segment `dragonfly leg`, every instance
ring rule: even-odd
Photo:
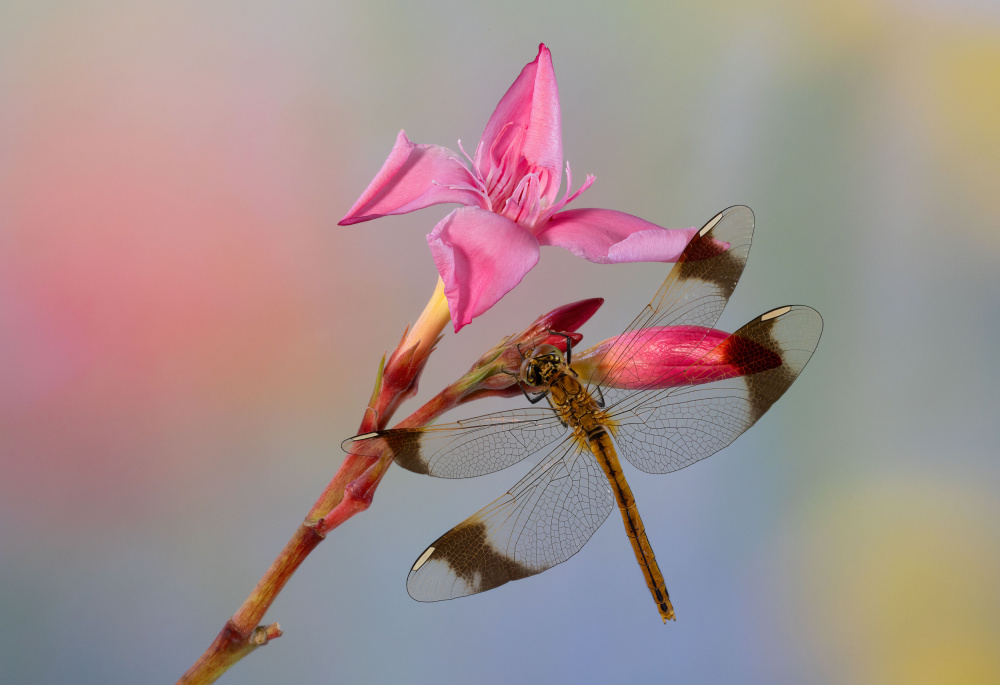
[[[531,404],[535,404],[548,395],[547,391],[539,392],[534,398],[525,390],[523,386],[519,384],[519,386],[522,390],[525,396]]]
[[[592,395],[600,408],[605,408],[605,400],[602,393],[599,385],[593,385],[590,391]]]
[[[566,358],[565,362],[568,366],[571,362],[571,358],[572,340],[571,336],[563,332],[559,332],[549,329],[549,333],[553,335],[560,335],[566,339]]]

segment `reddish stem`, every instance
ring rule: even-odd
[[[332,529],[370,506],[374,492],[388,465],[386,460],[348,454],[339,469],[289,541],[243,604],[229,620],[211,645],[192,667],[178,680],[178,685],[203,685],[214,682],[230,667],[258,647],[281,635],[277,622],[265,627],[259,624],[268,609],[299,566]],[[413,330],[407,332],[387,363],[380,368],[375,390],[359,429],[359,434],[384,428],[401,402],[416,393],[418,380],[435,342],[448,319],[447,307],[441,282]]]

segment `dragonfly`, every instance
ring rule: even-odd
[[[540,345],[524,356],[517,378],[532,405],[545,398],[548,404],[507,410],[446,424],[372,432],[347,439],[342,446],[350,454],[380,454],[387,449],[396,463],[409,471],[444,478],[467,478],[498,471],[539,453],[543,455],[535,466],[506,493],[438,538],[417,557],[407,577],[407,592],[418,601],[439,601],[483,592],[545,571],[577,554],[617,506],[640,569],[663,622],[675,619],[674,609],[618,455],[643,472],[659,474],[680,470],[721,450],[754,424],[794,382],[816,349],[822,330],[822,318],[812,307],[785,305],[757,317],[714,346],[705,344],[745,268],[754,228],[754,215],[747,206],[733,206],[716,215],[695,234],[648,305],[603,352],[586,380],[574,367],[568,337],[565,356],[553,345]],[[690,363],[655,373],[642,360],[655,353],[652,333],[664,326],[681,327],[692,340]],[[722,363],[728,371],[707,376],[702,362]]]

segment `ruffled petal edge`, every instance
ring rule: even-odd
[[[464,207],[455,210],[437,224],[427,238],[436,265],[443,281],[453,324],[456,332],[489,309],[520,282],[524,276],[537,262],[539,254],[538,243],[528,230],[501,216],[475,207]]]
[[[667,229],[624,212],[604,209],[574,209],[557,213],[537,230],[535,235],[541,245],[559,246],[582,258],[598,263],[661,262],[675,262],[696,232],[697,228]]]

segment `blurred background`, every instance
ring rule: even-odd
[[[450,209],[442,206],[345,228],[336,225],[381,165],[401,127],[415,141],[472,149],[499,98],[543,40],[553,52],[562,101],[564,149],[578,182],[592,172],[598,181],[575,206],[618,208],[668,227],[698,226],[723,207],[744,202],[756,211],[757,230],[748,268],[719,326],[729,331],[774,306],[800,302],[820,309],[827,325],[816,356],[787,396],[752,431],[715,457],[668,477],[627,471],[677,609],[678,623],[661,626],[616,515],[566,565],[479,596],[436,604],[416,604],[405,592],[406,571],[429,542],[519,480],[527,464],[477,480],[441,482],[392,468],[369,510],[333,533],[306,562],[267,615],[286,635],[236,666],[221,682],[588,683],[592,682],[839,683],[1000,683],[1000,486],[997,340],[1000,324],[1000,6],[990,0],[674,2],[274,2],[71,2],[0,1],[0,664],[5,682],[173,683],[205,649],[290,536],[341,461],[340,440],[355,433],[383,351],[391,350],[430,296],[437,276],[423,237]],[[597,266],[546,247],[538,266],[508,298],[457,336],[449,331],[401,418],[462,372],[486,349],[555,306],[590,296],[608,300],[582,332],[591,344],[617,333],[649,299],[668,270],[662,265]]]

